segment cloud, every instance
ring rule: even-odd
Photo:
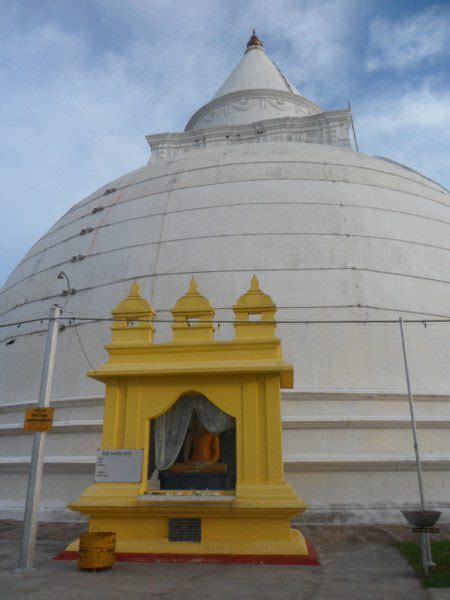
[[[393,159],[414,169],[444,185],[448,182],[448,166],[450,162],[450,150],[449,137],[446,132],[450,131],[450,90],[446,88],[439,88],[435,79],[425,80],[419,88],[409,89],[397,95],[391,95],[374,99],[358,107],[358,116],[356,120],[357,134],[362,152],[380,155]]]
[[[191,113],[207,99],[204,78],[208,79],[221,60],[211,60],[198,69],[207,51],[207,40],[195,44],[187,32],[168,43],[167,36],[158,43],[144,36],[131,36],[126,46],[121,49],[98,51],[84,33],[68,31],[57,22],[50,22],[25,30],[13,28],[0,44],[0,52],[4,59],[0,69],[0,85],[3,91],[3,118],[1,159],[3,204],[0,209],[4,232],[0,240],[0,282],[28,249],[71,205],[107,182],[146,163],[150,154],[144,134],[172,130],[182,130]]]
[[[163,44],[166,50],[163,56],[166,77],[180,72],[190,93],[196,86],[205,94],[203,102],[212,97],[240,58],[253,27],[261,38],[269,54],[287,76],[299,84],[301,90],[320,101],[321,97],[329,97],[330,90],[345,86],[348,75],[352,74],[354,30],[358,28],[364,15],[357,0],[324,0],[319,3],[315,0],[249,0],[245,2],[230,0],[226,3],[219,0],[199,0],[189,4],[175,0],[143,2],[139,0],[128,0],[124,18],[136,36],[142,37],[151,31],[151,45],[158,47]],[[102,0],[105,9],[121,10],[121,4],[113,0]],[[180,67],[180,56],[182,56],[182,71]],[[159,26],[155,32],[155,21]]]
[[[5,125],[2,129],[2,190],[5,200],[2,206],[2,219],[6,227],[1,243],[2,262],[7,264],[19,259],[18,252],[24,253],[31,238],[42,234],[71,204],[109,179],[145,162],[145,141],[136,121],[142,115],[145,104],[144,90],[127,71],[126,64],[118,57],[106,54],[98,64],[88,62],[89,49],[84,39],[62,30],[57,24],[47,24],[22,35],[13,46],[4,45],[11,55],[4,63],[0,76],[0,85],[4,92]]]
[[[263,39],[270,55],[282,70],[295,84],[302,93],[318,102],[334,102],[337,95],[347,86],[354,62],[354,32],[358,27],[364,14],[362,10],[358,10],[360,3],[356,0],[339,0],[305,1],[285,0],[277,2],[270,0],[252,0],[245,3],[240,18],[243,23],[255,24],[257,31],[268,37]]]
[[[67,18],[68,5],[51,3],[31,18],[31,9],[11,8],[1,28],[0,54],[3,58],[0,75],[6,124],[2,133],[2,190],[7,201],[1,209],[4,231],[0,243],[0,282],[36,239],[74,203],[112,179],[146,163],[149,154],[144,134],[182,130],[193,112],[213,96],[242,55],[251,27],[256,26],[263,36],[269,51],[286,73],[297,81],[311,79],[310,90],[318,86],[319,77],[313,63],[328,77],[333,74],[335,61],[343,60],[348,11],[353,2],[325,2],[323,6],[332,18],[332,24],[315,2],[252,0],[246,3],[204,0],[188,3],[175,0],[97,0],[83,4]],[[96,13],[85,12],[86,6],[95,8]]]
[[[370,35],[366,67],[370,72],[382,69],[404,69],[413,67],[428,59],[434,59],[450,49],[450,8],[443,6],[435,5],[427,8],[420,13],[395,20],[389,20],[377,17],[370,25]]]
[[[448,144],[438,126],[445,117],[445,92],[438,94],[431,85],[423,87],[418,100],[412,92],[392,88],[393,103],[379,93],[384,86],[374,89],[364,67],[368,12],[359,0],[228,0],[198,0],[189,3],[182,0],[88,0],[81,3],[25,0],[4,10],[0,24],[0,84],[3,94],[0,109],[3,114],[1,161],[3,234],[0,239],[0,283],[30,247],[70,206],[107,182],[146,163],[149,153],[144,134],[182,130],[192,113],[211,98],[240,59],[253,26],[261,36],[268,53],[300,91],[329,110],[345,106],[347,98],[354,99],[357,122],[363,149],[419,165],[434,178],[443,174],[442,157],[448,157]],[[379,60],[383,51],[371,41],[371,55]],[[404,115],[402,121],[409,130],[397,127],[395,110]],[[410,131],[414,131],[414,142],[410,145]],[[441,14],[436,8],[430,14]]]

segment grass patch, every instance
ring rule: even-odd
[[[432,556],[436,566],[429,569],[429,573],[426,577],[423,570],[420,547],[419,543],[410,542],[406,542],[398,544],[398,548],[414,569],[425,587],[450,587],[450,541],[435,541],[431,542]]]

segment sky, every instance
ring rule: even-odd
[[[241,58],[253,26],[263,42],[267,53],[302,93],[328,111],[345,107],[351,102],[360,152],[388,157],[415,169],[450,188],[450,1],[377,0],[139,0],[0,0],[0,182],[0,217],[2,225],[0,240],[0,286],[31,246],[75,203],[111,180],[147,163],[150,152],[144,134],[183,130],[190,116],[212,97]]]

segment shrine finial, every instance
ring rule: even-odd
[[[235,327],[236,337],[273,337],[275,334],[275,318],[276,306],[270,296],[261,291],[257,277],[253,274],[248,291],[239,298],[233,308],[236,320]],[[260,318],[251,318],[251,316]]]
[[[138,282],[136,281],[134,281],[131,286],[129,296],[127,297],[140,297],[140,287]]]
[[[198,287],[195,277],[192,277],[190,281],[188,291],[180,298],[176,302],[171,312],[174,318],[174,322],[172,326],[174,334],[174,340],[199,339],[212,339],[214,330],[212,319],[215,313],[214,309],[208,299],[199,293]]]
[[[261,291],[259,286],[259,282],[256,276],[257,275],[253,275],[251,280],[250,291]]]
[[[190,280],[188,293],[191,294],[198,294],[198,286],[196,280],[194,276],[192,276]]]
[[[111,328],[113,332],[113,342],[121,341],[122,342],[147,341],[152,342],[154,331],[153,321],[155,314],[155,310],[148,301],[141,296],[139,283],[135,280],[131,285],[128,296],[118,304],[112,312],[114,322]]]
[[[131,285],[129,293],[125,299],[118,304],[112,313],[115,318],[123,318],[136,319],[145,317],[149,318],[155,316],[155,311],[148,301],[143,298],[140,293],[140,287],[138,282],[134,281]]]

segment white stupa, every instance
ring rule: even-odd
[[[201,291],[214,303],[217,318],[232,318],[231,307],[256,273],[264,290],[276,300],[279,321],[332,321],[410,318],[417,320],[450,316],[450,195],[443,187],[414,171],[392,161],[355,152],[348,136],[352,118],[348,109],[327,112],[301,95],[270,59],[256,35],[252,35],[243,58],[213,98],[193,115],[184,132],[148,135],[151,153],[149,164],[107,184],[74,206],[35,244],[11,274],[0,295],[0,323],[24,323],[1,328],[0,359],[0,517],[20,517],[24,503],[32,437],[21,433],[24,408],[37,402],[47,324],[33,319],[45,317],[54,302],[66,303],[63,314],[77,319],[60,332],[52,403],[56,410],[55,432],[48,436],[41,514],[44,519],[75,518],[64,507],[92,481],[96,450],[100,444],[103,386],[85,376],[86,370],[105,361],[103,346],[110,338],[108,321],[84,322],[82,317],[105,318],[128,291],[132,280],[139,280],[143,295],[151,301],[161,319],[169,319],[172,304],[186,291],[190,276],[195,275]],[[309,505],[308,519],[362,522],[399,520],[398,508],[419,502],[398,326],[391,324],[279,324],[285,355],[295,368],[295,390],[283,393],[285,461],[288,478]],[[450,494],[450,325],[418,324],[406,324],[427,495],[430,505],[448,511]],[[68,275],[73,293],[62,297],[65,284],[56,278],[61,269]],[[158,324],[159,341],[169,339],[169,325]],[[231,337],[231,326],[222,325],[216,337]]]

